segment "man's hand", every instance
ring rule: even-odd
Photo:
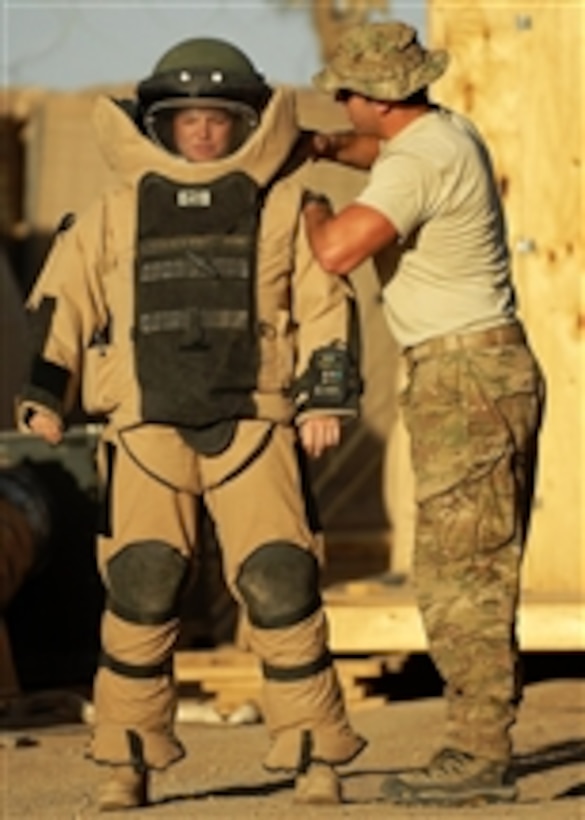
[[[354,131],[324,132],[306,130],[301,132],[301,137],[299,141],[299,150],[303,157],[312,161],[327,160],[362,170],[369,170],[378,156],[380,147],[380,141],[379,137],[363,134],[358,134]]]
[[[330,159],[334,160],[336,152],[338,148],[338,135],[334,133],[324,133],[316,131],[305,130],[301,132],[300,144],[307,159],[315,160]]]
[[[36,410],[28,420],[27,425],[33,434],[37,435],[48,443],[54,445],[58,444],[62,440],[63,434],[63,430],[61,422],[55,417],[40,410]]]
[[[318,458],[327,449],[338,445],[341,437],[341,426],[340,419],[335,416],[315,416],[308,418],[301,423],[299,432],[302,445],[307,454],[314,458]]]
[[[308,205],[313,204],[317,204],[326,209],[327,215],[333,215],[333,211],[331,203],[328,197],[321,193],[313,191],[310,189],[305,189],[302,194],[301,199],[301,208],[303,209]]]
[[[304,161],[308,160],[313,161],[325,158],[323,151],[327,151],[328,138],[326,134],[322,134],[313,130],[303,129],[300,133],[296,146],[295,151],[299,158]]]

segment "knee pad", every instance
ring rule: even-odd
[[[280,628],[290,626],[305,619],[321,606],[318,581],[319,571],[317,560],[312,553],[293,543],[282,541],[276,541],[262,545],[243,562],[236,580],[236,585],[246,605],[249,619],[252,625],[261,628]]]
[[[175,549],[162,541],[142,541],[129,544],[107,562],[108,594],[108,609],[126,621],[143,624],[163,624],[177,615],[179,595],[187,570],[187,560]]]

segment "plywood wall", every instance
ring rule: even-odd
[[[25,133],[26,172],[25,187],[25,218],[32,231],[53,233],[65,213],[82,209],[113,180],[110,170],[98,150],[93,131],[92,114],[96,96],[101,93],[116,97],[128,96],[132,88],[130,84],[117,86],[89,88],[78,92],[48,92],[30,112]]]
[[[585,10],[581,3],[559,0],[554,3],[493,1],[429,0],[429,40],[436,47],[447,47],[453,58],[447,74],[433,88],[434,99],[471,116],[485,136],[492,151],[508,217],[514,270],[522,314],[535,350],[544,368],[548,387],[548,401],[542,438],[536,502],[525,567],[525,587],[564,595],[582,593],[584,577],[585,453],[585,398],[584,391],[585,309],[583,303],[583,283],[585,276],[585,185],[582,161],[585,136],[585,64],[583,59]]]
[[[397,461],[387,445],[389,432],[395,425],[397,417],[396,385],[398,377],[398,353],[384,319],[374,264],[368,261],[351,275],[359,308],[364,389],[361,419],[347,428],[341,448],[324,456],[313,469],[314,483],[326,536],[328,579],[357,578],[394,568],[397,555],[396,523],[404,518],[395,514],[396,495],[390,492],[390,477],[396,493],[403,485],[393,480],[393,466]],[[314,163],[310,179],[311,187],[327,192],[336,209],[343,207],[359,193],[367,181],[368,174],[327,162]],[[329,97],[309,88],[297,88],[297,101],[299,119],[303,127],[317,130],[334,131],[350,127],[343,108]]]

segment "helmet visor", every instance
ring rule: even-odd
[[[148,108],[144,117],[144,125],[147,135],[162,148],[189,161],[195,162],[216,160],[229,155],[239,149],[258,125],[259,118],[254,109],[244,103],[212,97],[188,98],[183,97],[163,100],[154,103]]]

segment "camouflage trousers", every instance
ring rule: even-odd
[[[521,560],[528,527],[536,467],[537,441],[544,401],[544,383],[536,360],[526,344],[509,344],[490,348],[459,349],[409,363],[409,380],[401,399],[410,436],[416,484],[417,515],[413,573],[417,596],[432,658],[445,683],[447,745],[491,760],[508,760],[511,754],[511,734],[520,697],[516,624]]]

